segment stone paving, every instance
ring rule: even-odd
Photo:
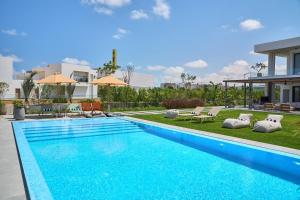
[[[19,163],[17,151],[15,143],[11,124],[10,120],[0,116],[0,200],[21,200],[26,199],[24,185],[23,186],[22,176]]]

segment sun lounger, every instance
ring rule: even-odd
[[[77,103],[72,103],[68,105],[68,108],[67,108],[70,113],[75,113],[80,114],[80,115],[84,113],[81,108],[81,105]]]
[[[221,109],[221,107],[215,107],[211,108],[207,115],[205,115],[193,116],[193,118],[200,120],[200,122],[204,121],[208,119],[214,120],[218,114]]]
[[[191,117],[196,116],[201,114],[201,113],[204,109],[204,107],[197,106],[192,112],[188,113],[179,113],[178,116],[187,117]]]
[[[281,115],[275,115],[269,114],[265,120],[259,121],[254,125],[253,131],[259,132],[270,133],[268,132],[273,132],[282,128],[281,123],[280,123],[283,118],[283,116]]]
[[[281,103],[279,107],[280,109],[280,111],[286,112],[290,112],[294,110],[294,106],[293,108],[289,103]]]
[[[178,110],[174,109],[166,111],[165,116],[167,118],[174,119],[178,116],[179,112]]]
[[[251,123],[251,120],[253,115],[251,114],[240,114],[238,118],[237,119],[231,118],[226,119],[223,123],[223,126],[221,127],[235,129],[240,128],[249,127]]]
[[[264,106],[264,110],[274,110],[275,109],[275,105],[272,103],[265,103]]]

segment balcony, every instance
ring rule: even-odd
[[[74,71],[73,73],[73,77],[71,77],[75,80],[80,83],[88,83],[89,79],[88,76],[88,72],[86,72]]]

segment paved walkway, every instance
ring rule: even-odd
[[[22,178],[19,162],[13,134],[11,124],[9,120],[4,118],[0,115],[0,200],[21,200],[26,199]]]

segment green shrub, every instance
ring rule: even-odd
[[[67,103],[68,102],[66,98],[55,98],[54,100],[53,98],[53,103]]]
[[[14,102],[13,100],[13,104],[15,108],[24,108],[24,104],[23,101],[19,100],[15,100]]]
[[[93,99],[83,99],[85,100],[81,100],[80,103],[92,103],[96,101]]]

